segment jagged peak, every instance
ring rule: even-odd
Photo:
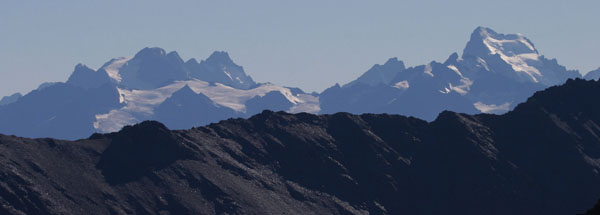
[[[180,56],[176,51],[172,51],[167,53],[165,50],[159,47],[154,47],[148,48],[150,47],[145,47],[137,53],[135,54],[134,58],[141,59],[146,59],[151,58],[149,59],[158,58],[166,58],[172,61],[176,61],[180,63],[184,63],[183,59]]]
[[[137,53],[136,54],[135,56],[136,58],[146,56],[165,56],[166,54],[165,50],[161,48],[157,47],[145,47]]]
[[[74,69],[74,71],[95,71],[84,64],[80,63],[76,65]]]
[[[456,64],[458,62],[459,58],[459,56],[457,52],[453,52],[447,59],[444,63],[444,65]]]
[[[234,63],[227,52],[223,51],[215,51],[204,61],[209,62],[220,63],[227,64],[234,64]]]
[[[93,88],[98,87],[106,83],[110,82],[110,78],[106,71],[102,69],[103,70],[96,71],[82,64],[77,64],[74,69],[73,73],[69,77],[66,83],[76,86],[82,87],[87,89],[88,88]]]
[[[533,43],[527,38],[520,33],[514,34],[504,34],[498,33],[490,28],[482,27],[477,27],[473,32],[468,43],[463,52],[463,58],[470,56],[481,56],[499,54],[507,56],[512,56],[522,54],[539,54]]]
[[[397,57],[391,57],[393,58],[389,58],[384,64],[385,65],[398,64],[402,65],[403,68],[404,66],[404,62],[400,60],[399,61]]]
[[[180,63],[184,63],[182,58],[180,56],[176,51],[172,51],[170,52],[165,56],[167,57],[180,62]]]

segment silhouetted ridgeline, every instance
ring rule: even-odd
[[[346,113],[329,115],[295,114],[265,111],[248,119],[232,119],[188,130],[169,130],[161,123],[150,121],[127,127],[116,133],[92,135],[89,139],[70,141],[50,139],[31,139],[0,135],[0,214],[328,214],[575,214],[585,212],[600,198],[600,99],[600,82],[577,79],[537,93],[505,115],[478,114],[470,115],[444,111],[432,122],[397,115],[377,114],[354,115]]]

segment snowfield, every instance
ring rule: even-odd
[[[96,115],[96,120],[94,123],[94,128],[101,132],[112,132],[117,131],[126,125],[134,124],[144,120],[152,119],[153,114],[153,110],[168,98],[175,92],[187,85],[195,92],[203,94],[219,105],[227,107],[239,112],[245,112],[245,102],[250,99],[256,96],[264,96],[267,92],[277,91],[286,97],[294,105],[288,112],[296,113],[301,112],[316,113],[320,111],[318,98],[309,94],[301,94],[293,95],[288,88],[267,83],[251,89],[245,90],[238,89],[218,83],[212,84],[208,82],[195,79],[186,81],[178,81],[174,83],[160,88],[149,90],[132,90],[117,88],[120,95],[120,102],[125,105],[120,109],[112,110],[108,113]]]

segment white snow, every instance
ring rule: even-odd
[[[477,62],[485,68],[485,70],[490,71],[489,66],[488,68],[487,62],[484,62],[486,61],[481,58],[479,56],[477,59]]]
[[[510,107],[510,103],[508,102],[504,103],[500,105],[492,104],[485,104],[481,102],[477,102],[473,104],[475,108],[483,113],[503,113],[508,111]]]
[[[452,70],[458,74],[459,76],[463,77],[463,74],[459,71],[457,67],[453,65],[449,65],[446,67]]]
[[[109,77],[116,81],[117,83],[121,81],[123,79],[120,77],[119,70],[120,68],[133,58],[134,57],[121,57],[119,58],[113,59],[111,64],[108,65],[102,68],[108,73]]]
[[[536,68],[528,64],[528,61],[537,61],[540,57],[539,55],[531,43],[529,43],[525,37],[519,34],[518,34],[516,39],[509,40],[507,39],[498,39],[494,38],[485,30],[483,42],[490,51],[491,54],[497,54],[517,72],[523,72],[535,83],[539,82],[538,78],[542,76],[541,72]]]
[[[403,89],[408,89],[410,86],[408,81],[406,80],[398,82],[393,85],[394,88]]]
[[[263,96],[267,93],[273,91],[278,91],[284,95],[294,105],[288,112],[304,112],[315,113],[320,110],[318,98],[308,94],[293,95],[288,88],[283,87],[271,84],[262,84],[261,86],[247,90],[242,90],[234,88],[218,83],[212,86],[207,82],[195,79],[186,81],[178,81],[174,83],[160,88],[149,90],[130,90],[117,88],[120,95],[120,100],[125,106],[119,109],[110,111],[109,113],[96,115],[96,121],[93,127],[102,132],[110,132],[117,131],[124,126],[152,118],[153,110],[175,92],[187,85],[196,93],[201,93],[208,97],[216,103],[240,112],[244,112],[246,108],[244,104],[246,101],[256,96]]]
[[[233,79],[230,73],[228,71],[227,72],[225,68],[223,68],[223,72],[228,76],[230,80],[234,80]]]
[[[318,113],[320,110],[319,99],[320,98],[309,94],[298,94],[297,97],[302,101],[300,102],[299,102],[291,108],[288,112],[293,113],[298,113],[302,112],[311,113]]]
[[[134,124],[140,121],[140,120],[133,116],[132,112],[124,111],[121,109],[117,109],[115,110],[111,110],[109,113],[96,115],[96,120],[93,124],[93,127],[98,131],[104,133],[119,131],[123,126],[128,125]]]
[[[449,90],[455,91],[461,95],[466,95],[470,89],[470,87],[473,83],[473,81],[468,78],[463,78],[460,80],[461,84],[456,86],[453,86],[452,83],[449,83]]]
[[[431,63],[430,63],[426,65],[424,71],[424,73],[431,76],[432,77],[434,77],[434,74],[432,72],[432,68]]]

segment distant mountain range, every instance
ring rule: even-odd
[[[226,52],[215,52],[207,59],[199,62],[193,58],[184,62],[176,52],[167,53],[161,48],[144,48],[133,57],[116,58],[109,61],[96,71],[80,63],[65,83],[43,83],[39,88],[23,96],[17,94],[2,99],[0,105],[0,133],[11,134],[29,137],[50,137],[70,139],[83,138],[95,132],[111,132],[120,130],[124,126],[151,119],[159,120],[166,123],[172,129],[190,128],[233,117],[248,117],[265,109],[315,113],[319,111],[318,96],[305,93],[299,89],[279,86],[268,83],[258,84],[244,72],[243,68],[235,64]]]
[[[206,126],[172,131],[156,120],[125,127],[116,133],[92,135],[89,139],[66,141],[46,138],[32,139],[0,135],[0,214],[441,214],[480,215],[531,214],[558,215],[583,213],[600,198],[600,100],[595,99],[600,91],[600,82],[578,79],[538,92],[508,113],[502,115],[484,114],[471,115],[444,111],[432,122],[398,115],[337,113],[332,115],[294,114],[266,111],[246,119],[230,119]],[[195,93],[193,85],[182,82],[180,88],[155,109],[160,117],[165,109],[167,119],[180,119],[169,115],[176,111],[184,113],[197,108],[204,108],[212,113],[223,111],[217,103],[211,103],[209,97]],[[116,89],[101,87],[69,96],[87,95]],[[278,93],[267,93],[262,100],[282,100]],[[73,89],[68,84],[58,84],[52,91]],[[73,105],[86,105],[73,100]],[[262,104],[259,98],[253,105]],[[103,106],[88,105],[99,109]]]
[[[126,125],[130,125],[146,120],[160,120],[173,129],[185,129],[235,117],[247,118],[266,109],[277,111],[317,113],[349,112],[354,113],[389,113],[413,116],[431,121],[442,111],[449,110],[466,113],[506,113],[536,91],[562,83],[568,79],[582,77],[578,71],[567,69],[556,61],[539,54],[530,40],[519,34],[499,34],[488,28],[479,27],[474,31],[461,56],[454,52],[444,63],[436,62],[407,68],[402,61],[392,58],[382,65],[376,65],[355,80],[341,86],[337,84],[320,93],[305,93],[301,89],[256,82],[224,52],[215,52],[205,60],[199,62],[194,59],[185,61],[175,52],[167,53],[161,48],[144,48],[132,57],[113,58],[96,71],[81,64],[76,66],[73,72],[66,82],[44,83],[37,89],[24,95],[16,94],[2,98],[0,102],[0,133],[31,137],[49,137],[71,139],[83,138],[94,132],[114,132]],[[587,79],[600,79],[600,70],[595,70],[586,74]]]
[[[413,116],[432,121],[441,111],[450,110],[467,113],[504,113],[537,91],[553,85],[561,84],[569,78],[581,78],[580,72],[573,70],[568,70],[554,59],[549,59],[539,54],[530,40],[519,34],[500,34],[488,28],[479,27],[474,31],[461,56],[456,53],[451,54],[444,63],[434,61],[426,65],[406,68],[403,62],[391,57],[384,65],[376,65],[356,80],[342,86],[336,85],[324,91],[320,96],[321,113],[333,113],[343,111],[354,113],[393,113]]]

